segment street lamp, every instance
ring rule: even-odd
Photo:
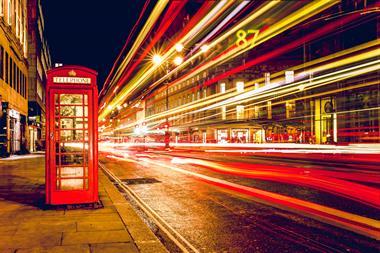
[[[161,56],[157,54],[155,54],[152,59],[153,63],[156,65],[160,65],[163,61],[163,60],[162,56]]]
[[[175,57],[175,59],[173,61],[176,66],[178,66],[183,63],[183,58],[180,56],[179,56]]]
[[[165,125],[165,140],[164,138],[165,145],[165,149],[169,149],[170,147],[170,138],[169,125],[169,121],[168,116],[166,116]],[[152,60],[155,65],[159,65],[163,63],[163,57],[157,54],[155,54],[152,59]],[[169,93],[168,95],[169,89],[169,82],[167,78],[166,81],[166,111],[170,110],[169,109]],[[179,55],[174,58],[173,63],[177,66],[181,65],[183,62],[183,57]],[[181,52],[184,48],[182,44],[177,44],[176,43],[175,48],[177,52]],[[170,73],[169,72],[169,63],[167,60],[164,65],[166,74]]]
[[[181,52],[182,51],[184,47],[181,43],[177,43],[175,46],[175,48],[177,52]]]
[[[209,46],[206,44],[205,44],[201,46],[201,50],[204,54],[205,53],[209,50]]]

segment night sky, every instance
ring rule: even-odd
[[[140,12],[145,1],[139,0],[110,0],[104,1],[82,0],[66,0],[62,1],[48,0],[42,0],[45,22],[46,35],[51,52],[53,65],[57,62],[67,65],[71,64],[78,65],[82,65],[94,69],[99,72],[98,81],[98,86],[101,88],[115,60],[123,46],[127,38],[130,31],[137,20]]]

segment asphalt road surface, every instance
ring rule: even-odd
[[[379,252],[378,241],[362,233],[355,233],[355,227],[346,229],[332,219],[320,217],[291,205],[297,200],[319,205],[315,208],[332,208],[333,215],[336,210],[346,212],[354,218],[369,219],[368,223],[372,226],[373,221],[379,220],[379,210],[370,204],[371,196],[364,197],[346,192],[345,185],[337,190],[329,184],[318,184],[323,179],[337,180],[335,186],[341,183],[351,187],[351,183],[356,184],[365,190],[370,186],[376,188],[377,172],[359,170],[354,166],[342,164],[338,165],[303,161],[293,161],[277,159],[260,159],[249,157],[214,155],[198,153],[191,154],[184,152],[149,152],[125,151],[117,154],[101,153],[100,162],[130,188],[151,208],[200,252]],[[273,199],[277,200],[283,196],[291,197],[290,204],[283,204],[249,194],[252,188],[255,194],[260,190],[265,194],[278,193]],[[296,181],[301,172],[316,175],[313,180],[317,182],[313,185],[301,183],[305,180],[301,177]],[[350,179],[353,172],[358,181]],[[338,218],[341,214],[336,211]],[[371,180],[368,173],[372,173]]]

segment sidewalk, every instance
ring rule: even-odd
[[[131,206],[103,173],[99,170],[99,196],[105,208],[95,209],[78,209],[74,210],[58,209],[47,209],[44,203],[44,155],[27,155],[16,157],[12,159],[0,159],[0,253],[38,253],[47,252],[51,253],[60,252],[80,253],[137,252],[167,252],[164,247],[141,219],[137,215]]]

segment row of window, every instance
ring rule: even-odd
[[[14,24],[16,36],[20,41],[24,45],[26,41],[26,10],[25,1],[19,0],[0,0],[0,16],[5,16],[5,19],[8,25],[12,25]]]
[[[8,53],[1,45],[0,48],[0,79],[5,81],[5,83],[9,84],[11,88],[12,88],[18,93],[26,99],[27,97],[27,93],[26,76],[19,68],[16,63],[13,59]]]

